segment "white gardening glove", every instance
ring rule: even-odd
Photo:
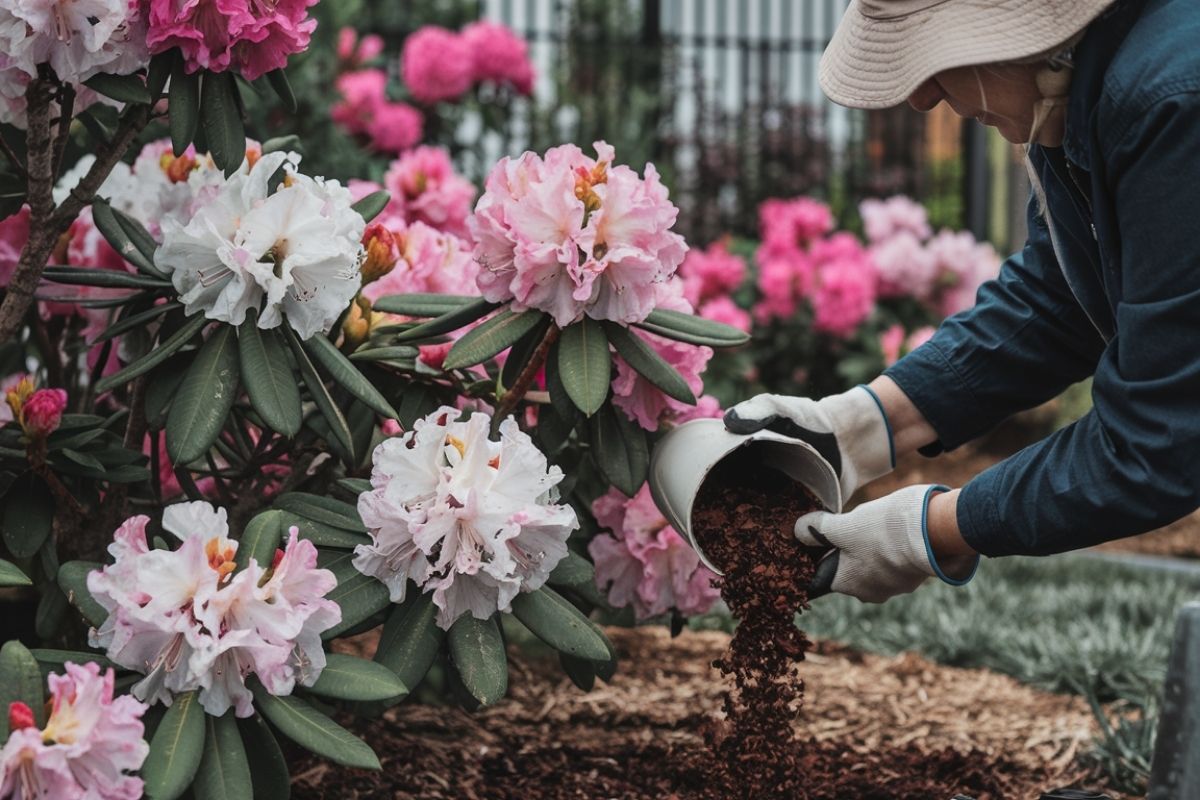
[[[936,562],[929,543],[926,518],[929,499],[935,492],[948,491],[947,487],[934,485],[918,485],[905,488],[877,500],[863,504],[844,514],[814,512],[797,519],[795,530],[798,540],[806,545],[838,548],[838,562],[831,586],[833,591],[853,596],[865,602],[880,603],[896,595],[913,591],[929,577],[937,577],[950,585],[960,586],[972,579],[979,562],[979,556],[962,556]]]
[[[750,434],[765,428],[804,441],[814,447],[833,467],[839,478],[843,501],[848,500],[858,487],[891,471],[895,467],[894,446],[889,423],[875,394],[864,385],[817,401],[802,397],[762,394],[734,406],[726,412],[724,420],[727,430],[739,434]]]

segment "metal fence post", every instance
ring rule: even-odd
[[[988,140],[986,128],[975,121],[969,121],[963,127],[963,149],[964,169],[963,180],[964,202],[964,221],[968,230],[980,241],[989,241],[989,179]]]
[[[1155,749],[1152,764],[1148,800],[1180,800],[1200,797],[1200,603],[1188,603],[1179,613],[1165,684]]]

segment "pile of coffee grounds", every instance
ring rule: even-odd
[[[713,663],[733,683],[723,697],[725,719],[714,722],[705,735],[713,755],[708,765],[709,797],[786,798],[806,797],[815,777],[807,769],[794,739],[793,724],[803,700],[804,684],[797,669],[811,643],[793,621],[796,613],[807,607],[808,591],[820,553],[800,544],[794,536],[795,519],[822,506],[812,494],[781,472],[750,461],[747,454],[739,454],[720,463],[707,478],[693,505],[692,528],[700,547],[723,574],[718,586],[738,624],[727,652]]]

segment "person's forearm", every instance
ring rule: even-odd
[[[896,458],[916,451],[920,448],[937,440],[937,434],[922,414],[895,382],[890,377],[880,376],[869,384],[870,390],[874,392],[881,404],[890,426]]]

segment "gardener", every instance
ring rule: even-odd
[[[731,431],[746,433],[768,425],[800,434],[817,445],[839,471],[844,495],[894,468],[896,458],[916,449],[928,456],[963,445],[1014,413],[1052,399],[1072,383],[1093,375],[1093,408],[1084,418],[980,474],[958,491],[939,486],[911,486],[842,514],[815,513],[797,520],[796,535],[807,544],[829,543],[842,551],[832,589],[875,603],[911,591],[932,575],[957,586],[971,579],[981,555],[1041,555],[1081,548],[1161,527],[1200,507],[1200,45],[1200,2],[1192,0],[853,0],[821,63],[821,86],[834,101],[857,108],[883,108],[905,102],[924,112],[945,100],[957,114],[997,128],[1008,140],[1026,145],[1033,192],[1028,211],[1028,242],[979,293],[976,307],[947,320],[934,337],[868,385],[823,400],[763,395],[732,408],[725,420]]]

